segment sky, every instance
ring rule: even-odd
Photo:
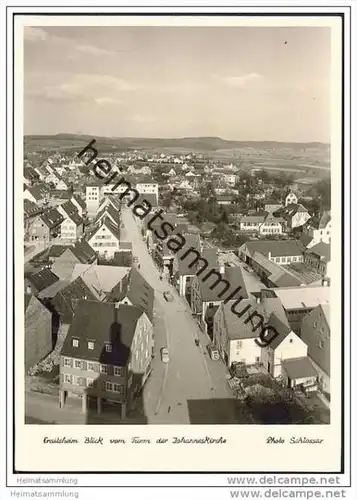
[[[26,27],[24,33],[24,134],[45,134],[70,133],[114,137],[156,137],[160,138],[214,136],[232,140],[259,141],[330,142],[330,34],[328,28],[289,27],[283,28],[248,27]]]

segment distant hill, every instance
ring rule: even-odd
[[[65,134],[59,134],[55,135],[28,135],[24,137],[24,145],[26,150],[45,149],[70,150],[86,144],[95,137],[98,147],[106,150],[125,149],[140,149],[145,150],[165,148],[180,148],[193,151],[207,152],[212,151],[244,148],[265,149],[292,149],[296,150],[307,149],[313,149],[328,150],[330,145],[318,142],[301,143],[289,142],[259,141],[237,141],[227,140],[217,137],[188,137],[167,139],[159,138],[138,138],[126,137],[122,138],[110,137],[98,137],[87,135]]]

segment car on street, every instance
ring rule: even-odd
[[[160,352],[161,354],[161,359],[163,363],[168,363],[169,361],[169,352],[167,347],[163,347]]]
[[[167,302],[172,302],[174,300],[172,295],[169,291],[165,291],[163,294],[164,297]]]

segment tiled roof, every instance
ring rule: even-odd
[[[60,355],[117,366],[126,366],[130,359],[131,348],[138,320],[142,316],[143,312],[135,306],[120,305],[117,309],[114,304],[108,303],[94,302],[87,300],[83,300],[79,303]],[[106,352],[105,344],[112,343],[112,352]],[[79,346],[74,348],[72,340],[74,338],[79,339]],[[94,342],[94,349],[88,349],[88,342]]]
[[[309,377],[317,377],[318,374],[316,370],[313,366],[312,363],[308,357],[299,357],[301,358],[286,359],[281,361],[281,366],[282,368],[291,380],[301,379]]]
[[[95,301],[96,297],[92,293],[88,287],[80,277],[79,277],[57,293],[51,301],[51,304],[59,315],[62,323],[70,324],[72,321],[73,315],[81,299],[91,300]]]
[[[268,321],[268,326],[272,327],[278,335],[270,342],[269,347],[274,350],[278,347],[289,334],[291,332],[291,328],[278,318],[278,316],[273,312],[270,317]]]
[[[83,220],[79,215],[77,207],[69,200],[67,201],[61,205],[61,207],[66,213],[69,218],[78,226],[82,224]]]
[[[302,247],[301,243],[297,240],[281,240],[277,241],[271,240],[261,240],[259,241],[250,241],[244,244],[252,256],[255,252],[259,252],[267,257],[270,252],[272,257],[291,256],[302,256]]]
[[[303,233],[300,238],[300,240],[299,240],[304,247],[307,247],[309,244],[313,239],[314,238],[310,236],[305,233]]]
[[[86,204],[82,198],[78,195],[77,194],[73,194],[72,197],[81,207],[83,209],[87,208],[86,207]]]
[[[74,246],[75,247],[71,247],[71,250],[81,263],[86,263],[91,264],[96,258],[96,253],[89,244],[84,240],[79,241],[81,242],[77,241]]]
[[[327,262],[330,261],[330,245],[323,242],[320,242],[312,247],[305,252],[309,254],[314,254],[318,256],[323,260]]]
[[[64,219],[62,215],[59,213],[57,209],[53,208],[41,215],[41,217],[42,221],[46,224],[48,228],[52,229],[58,226],[62,223]]]
[[[24,215],[28,217],[34,216],[40,213],[41,213],[42,209],[35,203],[25,198],[23,203],[24,205]]]
[[[39,174],[31,167],[25,167],[24,170],[24,176],[27,180],[34,181],[39,179]]]
[[[233,309],[238,312],[243,311],[246,307],[250,306],[251,309],[247,309],[247,312],[240,317],[232,312],[232,306],[236,303],[232,300],[222,305],[222,307],[225,323],[227,330],[227,334],[230,340],[244,339],[255,338],[258,336],[258,331],[253,332],[253,329],[256,324],[256,320],[251,322],[245,323],[250,314],[248,311],[253,312],[256,307],[256,302],[251,299],[244,299],[238,304]]]
[[[57,258],[61,256],[65,251],[66,250],[72,247],[70,247],[66,245],[59,245],[53,244],[49,249],[47,256],[49,258]]]
[[[42,200],[46,195],[48,192],[48,188],[44,185],[46,184],[38,184],[40,185],[27,187],[27,189],[32,196],[38,201]]]
[[[92,292],[96,299],[100,300],[104,300],[112,291],[123,279],[129,272],[129,268],[100,265],[80,264],[76,264],[73,270],[71,279],[74,280],[80,276]]]
[[[36,273],[34,273],[27,277],[27,279],[33,286],[36,290],[38,292],[42,291],[43,290],[52,284],[59,280],[59,278],[49,269],[45,268],[40,271]]]
[[[147,208],[147,203],[151,205],[151,206],[155,208],[158,206],[158,202],[156,194],[152,193],[140,193],[139,198],[135,201],[135,205],[143,205],[144,208]]]
[[[95,219],[94,223],[98,222],[103,218],[107,217],[108,219],[112,218],[115,223],[119,226],[120,224],[120,212],[113,207],[113,205],[109,204],[108,204],[98,213]]]

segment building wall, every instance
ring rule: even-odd
[[[308,212],[297,212],[291,219],[291,228],[294,228],[299,227],[305,224],[310,218],[310,216]]]
[[[36,241],[36,240],[49,242],[50,238],[50,230],[46,224],[43,221],[40,216],[38,216],[31,221],[29,225],[28,232],[30,242],[31,241]]]
[[[265,223],[261,224],[259,228],[259,233],[262,234],[282,234],[282,226],[280,223],[276,222],[271,224]]]
[[[225,323],[222,306],[220,306],[217,311],[214,317],[213,326],[213,341],[218,350],[223,361],[229,366],[230,354],[230,349],[227,332],[226,330]]]
[[[285,201],[285,206],[286,206],[293,203],[294,204],[295,204],[299,201],[298,200],[295,194],[291,193],[289,193],[286,198]]]
[[[268,256],[269,260],[278,264],[282,266],[291,264],[292,263],[296,263],[305,261],[304,260],[303,255],[279,256],[273,257],[269,254]]]
[[[70,242],[75,242],[79,237],[81,234],[81,226],[76,226],[76,224],[68,217],[66,218],[65,218],[61,225],[61,240],[67,241]]]
[[[60,257],[57,257],[52,265],[52,272],[57,275],[61,279],[70,279],[76,263],[81,263],[71,250],[67,249]]]
[[[49,310],[39,302],[38,298],[32,297],[25,314],[25,366],[26,370],[37,363],[52,351],[52,316]]]
[[[98,186],[86,186],[86,202],[88,217],[91,218],[95,217],[96,214],[100,204],[100,190]]]
[[[330,328],[320,307],[317,307],[308,315],[303,319],[301,326],[301,339],[307,344],[308,348],[307,354],[318,368],[320,378],[325,388],[326,392],[329,392],[330,382],[328,373],[330,373],[330,358],[331,354],[330,349]]]
[[[100,397],[111,401],[122,402],[126,402],[127,392],[127,369],[122,366],[122,376],[114,375],[114,366],[107,365],[109,374],[101,373],[101,367],[100,363],[61,356],[60,371],[60,389],[64,390],[73,395],[81,395],[86,394],[89,396]],[[105,385],[106,381],[120,385],[120,391],[111,391],[107,390]],[[66,360],[70,360],[71,366],[65,364]],[[81,367],[76,368],[76,360]],[[90,386],[95,380],[94,387]],[[66,380],[68,375],[71,380]]]
[[[243,362],[248,365],[254,364],[261,361],[261,349],[255,342],[255,338],[249,338],[251,339],[230,340],[229,363],[229,367],[234,362]]]
[[[92,237],[88,242],[94,251],[98,252],[102,256],[106,257],[109,259],[114,257],[114,253],[119,250],[120,245],[119,241],[104,224],[98,230]]]
[[[281,361],[283,360],[296,358],[303,357],[307,356],[307,346],[294,332],[290,332],[289,334],[283,341],[275,350],[274,357],[274,362],[272,375],[276,378],[281,374]]]
[[[331,242],[331,238],[332,230],[331,222],[330,220],[324,229],[319,229],[309,228],[306,232],[309,236],[313,238],[311,242],[307,245],[307,248],[310,248],[321,242],[328,244],[332,243]]]

